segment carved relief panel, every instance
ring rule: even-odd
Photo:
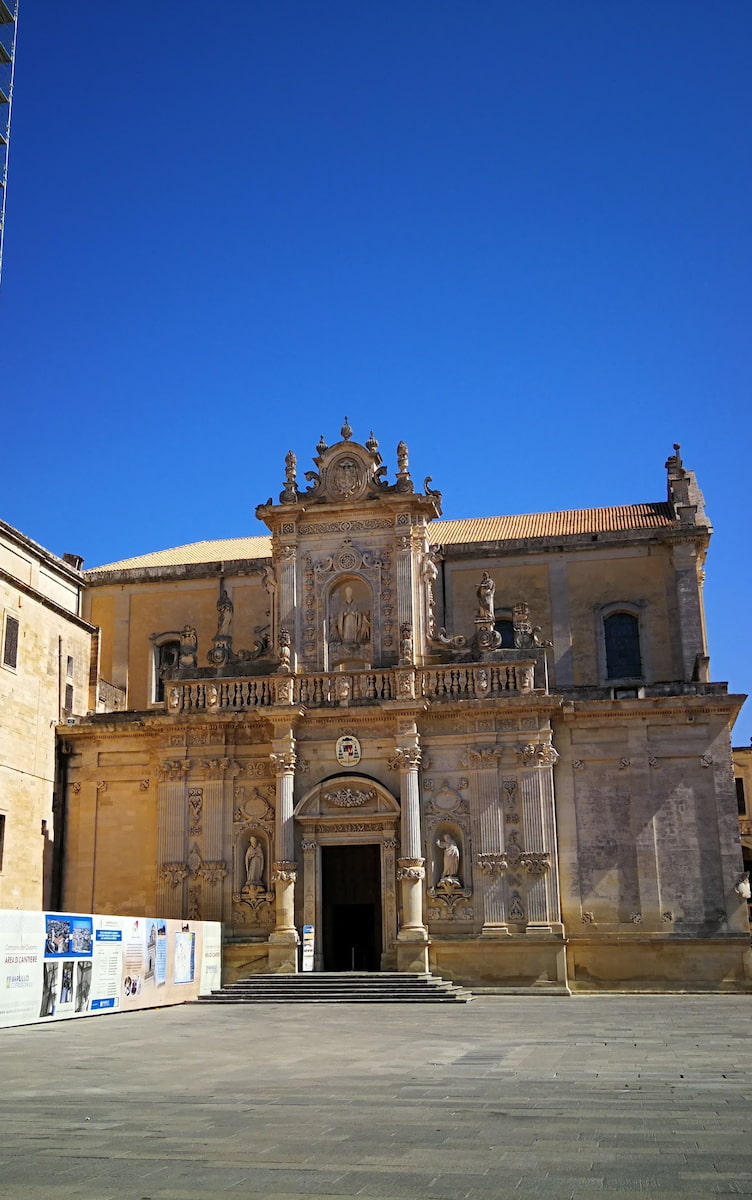
[[[301,615],[300,658],[309,670],[336,671],[341,669],[358,670],[385,664],[396,656],[395,620],[392,603],[391,554],[383,544],[365,551],[351,539],[338,537],[328,548],[325,539],[318,535],[311,539],[319,548],[324,541],[326,552],[313,553],[307,549],[309,531],[304,526],[301,540],[303,548],[301,559],[303,605]]]

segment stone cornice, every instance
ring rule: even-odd
[[[747,697],[742,695],[724,693],[716,696],[701,695],[697,696],[680,695],[673,697],[660,697],[638,700],[608,700],[568,701],[562,705],[561,718],[565,723],[578,723],[582,721],[606,721],[653,717],[658,714],[675,716],[686,721],[688,709],[692,715],[721,715],[728,719],[737,715]]]

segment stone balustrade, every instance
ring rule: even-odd
[[[534,691],[534,661],[417,668],[397,668],[351,672],[284,674],[229,679],[173,680],[165,684],[167,712],[214,711],[239,712],[290,703],[309,708],[363,706],[406,697],[405,680],[409,680],[409,690],[415,697],[437,702],[486,699]]]

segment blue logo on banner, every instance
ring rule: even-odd
[[[98,941],[122,941],[122,930],[106,930],[97,930],[95,933],[95,939]]]
[[[115,998],[105,998],[101,999],[96,999],[91,1002],[91,1011],[93,1011],[115,1007],[116,1002]]]

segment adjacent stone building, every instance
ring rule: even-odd
[[[7,524],[0,522],[0,770],[0,909],[37,909],[52,902],[59,887],[59,861],[64,833],[64,815],[56,800],[55,727],[75,714],[85,714],[96,707],[96,630],[81,617],[83,582],[78,558],[58,558]]]
[[[321,439],[303,485],[290,451],[281,495],[256,509],[266,535],[190,545],[85,572],[84,620],[101,630],[100,671],[126,698],[123,711],[90,715],[62,730],[67,796],[65,908],[224,921],[226,975],[298,969],[300,928],[315,927],[315,969],[428,970],[469,983],[545,989],[746,989],[749,941],[731,747],[730,730],[743,699],[711,680],[702,601],[703,565],[711,531],[700,490],[676,450],[667,462],[668,496],[661,502],[569,512],[442,521],[440,493],[412,482],[406,446],[399,444],[395,481],[390,483],[374,437],[359,445],[347,423],[331,448]]]

